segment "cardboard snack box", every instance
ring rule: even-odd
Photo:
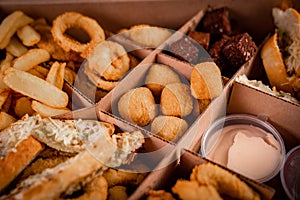
[[[177,180],[181,179],[190,180],[190,175],[193,168],[197,165],[201,165],[205,163],[214,163],[202,157],[198,154],[185,150],[177,148],[177,151],[170,155],[159,164],[156,170],[149,175],[135,192],[131,195],[129,199],[146,199],[148,194],[149,190],[164,190],[168,192],[172,193],[171,189],[175,184]],[[274,194],[275,190],[267,185],[258,183],[241,175],[220,166],[220,165],[216,165],[235,175],[261,195],[261,199],[272,199]]]

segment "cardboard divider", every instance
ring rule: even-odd
[[[204,158],[199,155],[189,151],[177,149],[172,156],[170,155],[168,160],[163,160],[159,167],[149,175],[135,192],[130,196],[129,200],[138,199],[145,199],[147,196],[147,192],[152,189],[157,190],[164,190],[171,193],[171,189],[175,184],[178,179],[184,179],[189,180],[192,170],[196,165],[200,165],[211,161]],[[218,166],[226,170],[235,175],[245,182],[256,191],[261,195],[262,199],[270,199],[274,196],[275,190],[267,185],[258,183],[219,165]],[[233,187],[232,185],[227,187]]]
[[[271,95],[237,82],[236,81],[233,85],[232,93],[230,99],[228,107],[228,113],[242,113],[249,114],[257,116],[265,116],[270,123],[280,132],[283,139],[285,143],[287,151],[300,143],[300,132],[299,134],[300,126],[299,122],[300,116],[300,105],[295,104],[278,98]]]
[[[144,85],[144,81],[151,64],[158,63],[167,65],[181,76],[184,81],[183,83],[190,85],[189,81],[191,73],[193,66],[188,63],[178,60],[170,56],[163,54],[159,49],[155,49],[157,50],[153,52],[146,58],[123,79],[110,93],[100,100],[100,101],[97,105],[99,109],[112,114],[117,117],[121,117],[118,112],[117,104],[122,95],[131,89],[139,87]],[[217,98],[209,105],[207,109],[209,109],[208,114],[204,111],[200,113],[195,112],[191,114],[186,118],[188,121],[190,128],[186,131],[195,133],[191,133],[193,140],[189,142],[186,138],[185,142],[181,143],[183,148],[194,149],[194,145],[198,144],[201,137],[200,133],[190,130],[195,128],[195,126],[202,129],[208,126],[215,117],[208,120],[210,122],[204,122],[201,120],[205,121],[208,119],[199,116],[205,115],[215,115],[211,113],[216,113],[223,112],[225,106],[224,104],[227,100],[228,93],[229,89],[229,84],[227,87],[226,84],[231,83],[228,79],[224,79],[226,83],[224,87],[224,94],[221,95],[222,97]],[[194,99],[194,109],[198,109],[196,99]],[[149,124],[142,129],[150,130]],[[193,125],[197,121],[202,121],[202,122],[198,123],[202,125]],[[185,136],[181,137],[184,138]]]
[[[269,94],[262,92],[258,90],[237,82],[234,82],[227,110],[227,114],[248,114],[265,118],[269,123],[275,127],[282,137],[284,141],[285,147],[287,152],[292,148],[300,144],[300,136],[299,131],[300,127],[299,123],[300,111],[300,106],[278,98]],[[287,197],[281,183],[279,174],[273,178],[265,183],[276,189],[276,193],[274,199],[286,199]]]

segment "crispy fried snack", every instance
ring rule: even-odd
[[[144,87],[139,87],[130,90],[123,95],[120,99],[118,103],[118,110],[120,114],[123,118],[132,122],[140,126],[145,126],[150,123],[152,119],[156,116],[157,112],[158,112],[157,109],[154,98],[151,92],[148,88]]]
[[[106,200],[108,195],[108,185],[106,179],[102,176],[98,176],[95,178],[89,183],[84,187],[84,194],[80,196],[77,198],[71,198],[74,200]]]
[[[215,200],[222,200],[218,192],[213,186],[207,185],[199,185],[198,182],[194,181],[180,180],[179,179],[173,187],[172,186],[172,191],[180,197],[180,199],[185,200],[208,200],[206,199]]]
[[[172,83],[176,83],[180,82],[180,78],[179,77],[170,67],[166,65],[160,64],[154,63],[156,64],[152,64],[146,76],[145,83],[147,87],[151,90],[153,94],[158,96],[166,85]]]
[[[175,199],[172,195],[172,194],[163,190],[149,190],[148,193],[147,200],[175,200]]]
[[[171,116],[176,116],[180,117],[189,115],[192,111],[193,109],[193,99],[191,95],[190,88],[186,85],[183,83],[173,83],[166,85],[161,94],[161,98],[160,101],[161,107],[163,114]]]
[[[103,175],[106,179],[108,183],[109,187],[120,185],[129,186],[127,185],[135,186],[139,185],[142,182],[146,175],[146,173],[138,173],[130,171],[126,171],[116,170],[111,168],[107,170]]]
[[[166,139],[166,140],[173,141],[177,139],[179,137],[188,129],[188,125],[186,121],[183,119],[177,117],[171,116],[161,116],[163,115],[156,117],[151,124],[151,132],[158,135],[159,136]]]
[[[53,25],[51,32],[55,40],[65,51],[69,52],[71,50],[81,53],[82,56],[85,57],[82,53],[83,53],[96,44],[101,42],[105,40],[105,35],[104,31],[97,21],[91,18],[76,12],[66,12],[54,18]],[[79,28],[85,31],[89,35],[90,39],[89,43],[84,44],[69,37],[64,34],[70,27]]]
[[[251,200],[255,200],[260,199],[260,196],[252,189],[245,183],[239,179],[236,175],[234,175],[227,171],[221,168],[216,165],[210,163],[206,163],[206,164],[199,165],[195,167],[194,168],[190,177],[191,181],[195,181],[202,185],[210,185],[216,188],[219,193],[228,195],[234,198],[240,199]]]
[[[122,186],[114,186],[110,188],[109,187],[108,193],[109,191],[109,200],[127,200],[128,198],[127,192],[126,191],[126,187]]]
[[[146,24],[138,24],[140,25],[131,26],[129,30],[124,32],[126,36],[127,36],[132,40],[138,44],[143,46],[144,47],[156,48],[157,47],[170,37],[172,33],[168,29],[155,26],[151,26]]]

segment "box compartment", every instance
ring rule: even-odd
[[[168,159],[163,160],[154,172],[151,173],[134,193],[130,197],[129,199],[145,199],[149,190],[153,189],[158,190],[162,189],[171,192],[171,187],[175,185],[176,181],[179,179],[186,179],[188,180],[193,168],[197,165],[200,165],[211,161],[201,157],[200,155],[186,150],[182,150],[177,148],[177,150],[174,154],[169,156]],[[262,199],[272,199],[274,193],[274,189],[263,184],[261,184],[247,178],[235,173],[235,172],[228,170],[231,173],[236,175],[259,193],[262,197]]]

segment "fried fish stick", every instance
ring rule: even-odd
[[[221,168],[216,165],[210,163],[206,163],[206,164],[199,165],[195,167],[194,168],[190,178],[192,181],[196,181],[201,185],[211,185],[215,187],[218,191],[218,192],[222,194],[226,194],[234,198],[240,199],[251,200],[256,200],[260,199],[260,196],[252,189],[245,183],[239,179],[236,175],[234,175],[227,171]]]

